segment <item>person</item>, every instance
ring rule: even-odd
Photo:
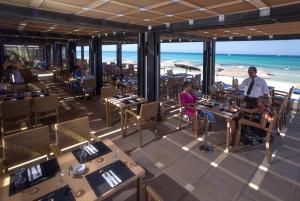
[[[241,131],[241,141],[246,145],[253,145],[257,142],[262,143],[264,138],[265,138],[266,133],[264,129],[269,127],[269,121],[273,116],[273,112],[271,107],[270,106],[270,99],[268,96],[264,95],[259,97],[257,103],[257,108],[252,109],[246,108],[240,108],[240,112],[244,112],[252,115],[249,116],[251,117],[246,118],[244,117],[237,120],[241,121],[242,126]],[[232,121],[232,126],[231,124],[232,132],[232,144],[235,144],[236,138],[236,121]]]
[[[81,83],[85,82],[84,81],[84,80],[95,79],[95,77],[91,75],[91,71],[88,67],[85,71],[83,76],[82,77]]]
[[[248,73],[249,77],[244,80],[240,86],[240,87],[235,90],[235,92],[238,92],[240,90],[244,90],[245,99],[246,105],[247,103],[247,108],[256,108],[257,106],[257,98],[264,95],[269,95],[269,91],[268,86],[266,82],[263,78],[257,76],[257,68],[253,66],[252,66],[248,68]]]
[[[181,103],[182,105],[185,109],[185,114],[189,117],[194,117],[197,115],[199,116],[197,124],[194,124],[193,130],[195,131],[196,130],[197,132],[198,125],[200,126],[204,116],[207,115],[208,119],[210,123],[214,123],[215,121],[214,116],[212,113],[208,112],[201,112],[201,111],[198,113],[196,108],[195,107],[197,102],[197,98],[195,94],[192,91],[192,84],[188,82],[184,82],[184,90],[180,95]]]
[[[116,67],[114,71],[114,75],[112,76],[112,80],[114,81],[121,80],[119,81],[123,80],[124,76],[121,72],[121,69],[118,67]]]
[[[79,77],[80,79],[82,75],[81,71],[81,68],[79,66],[75,66],[75,69],[72,74],[73,78],[78,79]]]
[[[79,66],[76,66],[75,69],[72,74],[73,78],[77,79],[71,82],[73,83],[71,84],[72,88],[72,95],[76,95],[78,91],[79,93],[80,89],[80,81],[82,80],[80,80],[82,76],[81,69]]]
[[[17,84],[21,84],[24,83],[24,79],[21,74],[19,70],[12,66],[8,66],[7,68],[7,72],[6,76],[8,77],[5,79],[11,83]]]

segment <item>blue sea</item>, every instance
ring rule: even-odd
[[[300,56],[273,55],[258,55],[236,54],[216,54],[216,64],[220,64],[224,68],[228,67],[237,66],[244,67],[255,66],[261,68],[275,75],[270,78],[270,79],[278,81],[300,83]],[[202,66],[202,53],[183,53],[165,52],[161,52],[161,62],[169,60],[175,60],[176,62],[180,62],[187,61],[191,63],[196,66]],[[137,64],[137,52],[122,52],[123,61],[131,61]],[[116,61],[116,52],[112,51],[103,51],[103,62]],[[289,66],[289,72],[283,69]],[[86,55],[89,54],[85,51]]]

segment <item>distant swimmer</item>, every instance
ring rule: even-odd
[[[285,71],[289,71],[289,67],[285,67],[284,69]]]

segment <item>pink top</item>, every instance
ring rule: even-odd
[[[197,97],[191,92],[189,92],[183,91],[180,95],[182,106],[185,107],[185,114],[190,117],[195,116],[195,110],[192,108],[187,107],[187,103],[196,103]],[[192,107],[191,105],[190,107]]]

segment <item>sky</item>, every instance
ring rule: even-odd
[[[216,53],[235,54],[250,54],[273,55],[300,55],[300,40],[275,40],[273,41],[239,41],[217,42],[216,45]],[[199,42],[181,43],[165,43],[161,44],[161,52],[174,52],[195,53],[203,53],[203,43]],[[137,51],[137,44],[131,44],[129,45],[123,45],[122,48],[123,51]],[[116,46],[114,45],[103,45],[103,51],[116,51]]]

